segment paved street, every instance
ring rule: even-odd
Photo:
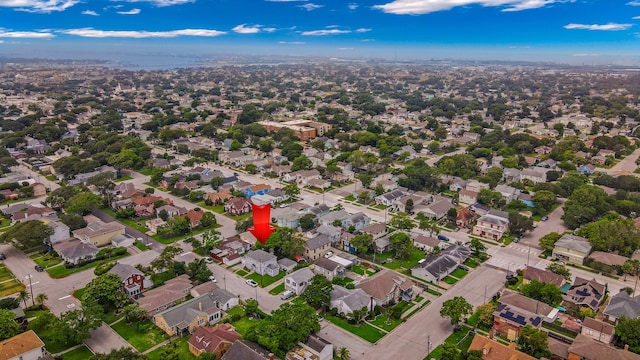
[[[564,214],[563,209],[563,205],[561,204],[548,215],[548,221],[541,221],[537,223],[537,227],[531,231],[526,233],[519,243],[523,245],[529,245],[536,248],[539,248],[539,239],[550,232],[556,232],[561,234],[568,229],[561,218]],[[558,199],[563,203],[567,199]]]
[[[609,169],[603,168],[596,168],[596,172],[597,171],[605,172],[610,175],[619,175],[624,172],[628,172],[635,176],[640,176],[639,174],[635,174],[634,170],[638,167],[635,162],[640,156],[640,147],[632,153],[610,168]]]
[[[431,349],[440,344],[451,334],[453,328],[448,319],[442,318],[439,313],[442,305],[445,301],[456,296],[462,296],[475,307],[483,303],[497,292],[501,290],[504,284],[506,273],[487,266],[482,266],[471,272],[464,278],[438,298],[382,339],[376,345],[372,345],[363,353],[351,352],[351,359],[394,359],[398,354],[402,354],[402,360],[421,360],[427,356],[427,337],[430,336],[432,345]]]

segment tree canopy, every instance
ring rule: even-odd
[[[467,302],[465,298],[461,296],[456,296],[453,298],[445,301],[442,306],[439,314],[443,317],[449,318],[452,325],[457,326],[462,321],[472,314],[473,310],[473,306]]]
[[[53,234],[53,229],[42,222],[38,220],[30,220],[32,221],[19,222],[0,235],[0,242],[8,242],[14,240],[23,248],[31,248],[41,244]]]

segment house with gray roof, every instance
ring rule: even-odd
[[[414,266],[411,270],[411,275],[415,276],[433,283],[437,283],[453,272],[461,264],[470,256],[471,251],[468,247],[457,245],[453,245],[446,248],[436,255],[429,256],[425,261]]]
[[[640,295],[632,297],[625,291],[621,291],[612,297],[608,305],[603,312],[606,319],[615,324],[621,316],[630,319],[635,319],[640,318]]]
[[[432,219],[439,220],[447,215],[448,210],[455,207],[449,199],[443,199],[438,201],[435,201],[427,206],[422,211],[427,217]]]
[[[552,256],[560,260],[579,265],[583,265],[585,258],[590,254],[592,247],[589,242],[588,239],[570,234],[564,234],[555,244]]]
[[[214,288],[209,294],[210,298],[216,303],[216,307],[220,309],[225,311],[230,309],[238,305],[239,305],[239,297],[224,289],[220,288]]]
[[[311,281],[312,278],[315,274],[307,267],[305,267],[285,276],[284,281],[285,289],[293,292],[297,295],[302,294],[307,287]]]
[[[393,190],[391,191],[386,193],[375,197],[375,202],[379,205],[390,206],[396,201],[403,197],[405,194],[403,191],[399,190]]]
[[[334,285],[333,289],[331,292],[330,309],[337,309],[337,312],[347,315],[352,313],[355,310],[359,310],[365,307],[371,311],[375,305],[371,300],[370,296],[361,289],[347,289],[338,285]]]
[[[504,234],[508,231],[509,222],[508,215],[503,215],[502,213],[506,214],[507,213],[490,210],[487,214],[483,215],[478,219],[476,225],[472,228],[473,235],[497,241],[501,239]]]
[[[332,225],[320,225],[319,227],[314,230],[318,234],[322,234],[326,235],[331,239],[332,243],[336,243],[340,241],[340,238],[342,231],[341,229]]]
[[[414,282],[406,276],[401,275],[392,270],[382,270],[376,274],[361,281],[357,286],[367,294],[372,297],[375,302],[375,305],[383,306],[388,304],[393,301],[398,301],[402,300],[409,301],[413,298],[414,293],[413,292]]]
[[[314,262],[310,267],[313,272],[317,274],[321,274],[330,280],[337,276],[342,278],[345,274],[345,268],[339,262],[323,257],[321,257],[314,261]]]
[[[303,211],[306,213],[310,213],[315,215],[318,217],[324,216],[330,212],[330,209],[326,204],[322,203],[324,204],[319,204],[315,206],[311,207],[308,208]]]
[[[352,225],[355,229],[355,231],[360,231],[365,227],[370,224],[371,220],[369,217],[362,212],[358,212],[343,219],[342,220],[342,227],[346,229],[350,228]]]
[[[131,265],[118,263],[110,269],[108,273],[117,275],[121,280],[121,284],[123,291],[133,298],[137,297],[144,291],[152,287],[153,286],[153,282],[150,277],[145,274]]]
[[[252,271],[260,275],[264,275],[277,276],[279,272],[279,266],[277,262],[277,257],[270,253],[266,252],[262,250],[253,250],[246,253],[242,260],[243,265],[247,270]]]
[[[500,184],[495,187],[494,191],[499,192],[502,196],[504,200],[505,198],[506,203],[508,203],[518,198],[518,197],[521,192],[520,190],[510,186]]]
[[[304,256],[309,260],[313,261],[323,256],[331,247],[332,239],[328,236],[324,234],[320,234],[306,241],[304,245]]]
[[[227,351],[221,358],[221,360],[277,360],[273,353],[269,351],[261,346],[253,342],[246,340],[236,340]]]
[[[218,302],[210,294],[206,294],[199,297],[184,302],[153,316],[153,320],[154,324],[171,336],[178,335],[192,334],[199,326],[206,325],[213,325],[222,319],[222,312],[218,307]]]
[[[95,259],[96,256],[99,250],[95,245],[84,242],[77,238],[70,238],[63,241],[53,244],[53,248],[64,261],[73,264],[77,264],[83,261],[89,261]]]
[[[177,303],[186,299],[193,287],[187,274],[183,274],[173,279],[168,280],[162,285],[146,292],[142,296],[135,300],[140,307],[145,310],[146,314],[150,317],[171,307]]]
[[[297,264],[297,262],[291,259],[287,258],[283,258],[278,260],[278,266],[279,264],[281,270],[286,272],[289,273],[294,270]]]
[[[342,223],[343,219],[347,218],[349,215],[346,211],[342,210],[337,211],[331,212],[325,215],[320,217],[318,220],[319,224],[324,225],[333,225],[334,221],[338,220]]]
[[[566,294],[563,295],[563,306],[568,309],[574,309],[578,310],[584,307],[588,307],[597,312],[600,305],[603,302],[605,294],[607,290],[607,284],[601,284],[594,279],[588,280],[577,276],[576,278]]]

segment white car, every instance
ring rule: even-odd
[[[296,293],[292,292],[294,291],[288,290],[281,295],[281,299],[284,300],[288,299],[294,295]]]
[[[209,280],[215,283],[217,282],[217,279],[212,275],[213,276],[209,276]]]
[[[331,251],[327,251],[329,252],[325,253],[324,257],[327,258],[329,258],[333,256],[333,252]]]
[[[249,286],[256,287],[258,286],[258,283],[251,279],[247,279],[249,280],[246,280],[246,282]]]
[[[207,257],[206,259],[205,257],[205,261],[207,264],[211,264],[215,261],[211,258]]]

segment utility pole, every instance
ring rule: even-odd
[[[427,357],[429,357],[431,350],[431,346],[430,335],[428,335],[427,348],[428,352],[427,350]]]
[[[29,280],[30,292],[32,300],[32,305],[35,305],[34,297],[33,292],[32,285],[31,274],[27,275],[29,276]]]
[[[223,274],[224,289],[225,291],[226,289],[226,274]]]
[[[527,261],[526,265],[527,267],[529,266],[530,250],[530,243],[528,247]]]
[[[485,283],[484,292],[484,301],[483,303],[487,304],[486,303],[486,296],[487,286]]]

